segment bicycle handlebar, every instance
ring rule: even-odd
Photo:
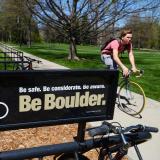
[[[111,124],[113,123],[109,123],[105,121],[104,121],[101,126],[96,127],[89,129],[88,130],[89,135],[92,137],[99,135],[105,135],[109,133],[119,134],[129,132],[158,132],[158,128],[154,127],[146,126],[144,126],[140,124],[134,126],[130,126],[125,128],[120,127],[122,126],[116,126]]]
[[[139,124],[135,126],[126,127],[125,130],[127,132],[131,132],[142,131],[146,132],[144,131],[149,132],[158,132],[159,131],[158,128],[154,127],[146,126],[144,126],[140,124]]]
[[[139,70],[138,71],[137,73],[135,73],[136,74],[136,77],[141,77],[144,74],[144,70],[141,69]],[[138,73],[138,74],[137,74]]]
[[[103,124],[100,126],[88,129],[88,132],[91,137],[93,137],[99,135],[104,135],[109,133],[113,133],[118,134],[120,132],[120,128],[113,125],[112,124],[105,121],[101,123]]]
[[[106,125],[102,124],[101,126],[87,129],[88,132],[91,137],[97,136],[98,135],[104,135],[108,133],[109,133],[109,127]]]
[[[136,75],[134,76],[136,77],[140,77],[144,74],[144,70],[140,69],[139,71],[138,69],[136,73],[135,73],[130,69],[129,68],[129,73],[127,77],[127,78],[132,74]],[[123,73],[124,72],[120,71],[122,74],[123,76]],[[125,77],[124,75],[123,77]]]

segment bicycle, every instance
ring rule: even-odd
[[[140,152],[137,145],[146,142],[149,138],[150,140],[151,136],[150,132],[158,132],[158,129],[154,127],[149,127],[141,125],[130,126],[125,128],[121,126],[118,122],[109,123],[105,121],[104,121],[101,126],[96,127],[87,129],[87,130],[89,134],[93,139],[93,141],[89,140],[87,140],[83,143],[79,143],[79,146],[80,152],[71,153],[67,154],[65,153],[56,159],[56,158],[53,160],[90,160],[85,156],[82,154],[94,148],[95,150],[99,149],[98,154],[98,160],[120,160],[125,156],[126,156],[130,147],[134,147],[135,150],[139,159],[139,160],[143,160]],[[94,138],[97,136],[102,136],[98,138]],[[114,135],[109,135],[112,133]],[[77,151],[77,145],[76,147],[75,145],[76,149]]]
[[[118,122],[109,123],[105,121],[103,121],[101,126],[90,128],[83,130],[85,132],[86,130],[91,138],[92,136],[92,138],[84,140],[77,140],[76,137],[74,142],[70,142],[58,144],[43,146],[32,148],[19,149],[10,151],[1,152],[0,157],[1,160],[12,160],[23,159],[38,158],[42,160],[44,156],[55,155],[53,159],[54,160],[90,160],[83,154],[93,149],[99,150],[98,153],[98,160],[108,160],[105,158],[109,158],[109,160],[121,160],[127,153],[130,147],[134,147],[136,152],[139,159],[139,160],[143,160],[139,150],[137,145],[138,145],[147,141],[152,138],[151,137],[151,132],[158,132],[158,128],[144,126],[139,124],[139,125],[130,126],[125,128],[121,126]]]
[[[18,62],[20,63],[14,63],[16,64],[13,68],[13,70],[33,70],[33,62],[35,62],[39,64],[39,63],[43,63],[39,60],[35,59],[25,56],[24,55],[22,61]]]
[[[122,81],[120,81],[119,85],[119,89],[117,94],[118,102],[118,108],[122,111],[132,116],[135,116],[140,114],[143,110],[145,106],[146,101],[146,97],[143,89],[139,84],[135,82],[130,80],[130,76],[134,73],[130,70],[129,75],[126,77],[123,76],[122,79],[123,77]],[[136,77],[140,77],[142,76],[144,72],[143,70],[139,70],[139,71]]]

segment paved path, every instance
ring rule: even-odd
[[[114,120],[112,121],[117,121],[121,123],[121,125],[125,127],[125,126],[139,124],[143,124],[145,125],[158,127],[160,131],[160,102],[155,101],[151,99],[147,98],[147,102],[146,107],[143,112],[142,114],[142,118],[140,119],[132,117],[122,112],[115,106]],[[139,145],[140,150],[144,160],[159,160],[160,158],[160,133],[155,133],[157,134],[153,134],[153,136],[151,140],[143,144]],[[42,61],[42,63],[40,64],[34,64],[34,68],[37,69],[48,69],[46,70],[53,69],[69,69],[65,67],[57,64],[37,57],[29,54],[28,53],[24,53],[24,55],[29,57],[37,59]],[[129,157],[133,157],[128,159],[132,160],[138,160],[134,150],[130,148],[129,153]],[[100,122],[92,122],[91,124],[95,126],[95,125],[99,125],[102,123]]]
[[[112,121],[117,121],[121,123],[121,125],[125,127],[125,126],[139,124],[143,124],[145,125],[158,127],[160,131],[160,103],[149,98],[147,98],[146,108],[144,110],[142,114],[142,118],[140,119],[133,117],[130,116],[122,112],[115,106],[114,120]],[[145,160],[159,160],[160,158],[160,132],[159,133],[153,134],[153,138],[149,141],[143,144],[139,145],[139,148],[144,159]],[[40,67],[40,69],[67,69],[66,67],[58,65],[58,64],[41,59],[29,54],[25,53],[25,55],[34,58],[36,58],[42,61],[42,64],[38,64],[41,66],[37,66],[35,67]],[[133,157],[128,159],[132,160],[138,160],[138,158],[136,154],[135,153],[134,149],[130,149],[129,152],[129,157]],[[92,122],[91,125],[93,125],[93,126],[101,124],[101,122]]]

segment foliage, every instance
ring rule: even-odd
[[[32,38],[35,42],[38,38],[39,41],[38,35],[39,37],[39,30],[38,32],[37,22],[35,21],[33,16],[27,7],[25,1],[17,0],[2,0],[0,6],[1,4],[0,11],[0,32],[1,34],[0,39],[3,41],[9,41],[19,43],[21,46],[22,42],[24,44],[31,43]],[[32,31],[33,29],[33,33]]]
[[[159,48],[160,44],[160,33],[159,14],[160,1],[154,0],[129,0],[131,1],[121,0],[104,1],[96,0],[35,0],[0,0],[0,40],[5,41],[9,41],[19,43],[20,45],[24,44],[31,45],[31,42],[40,42],[42,39],[46,42],[61,42],[69,44],[68,55],[68,59],[79,59],[77,52],[77,44],[90,44],[96,45],[103,44],[106,38],[106,36],[110,37],[110,34],[117,35],[118,31],[123,28],[122,23],[124,23],[124,18],[130,17],[127,21],[125,27],[129,27],[133,29],[134,33],[133,38],[134,46],[138,48]],[[141,19],[143,15],[146,19]]]
[[[153,18],[149,17],[142,18],[139,14],[134,14],[136,15],[131,16],[126,23],[126,27],[132,28],[133,32],[133,41],[134,47],[141,48],[147,48],[156,49],[160,49],[160,24],[158,20]]]
[[[68,45],[66,44],[53,43],[49,44],[45,43],[41,44],[36,44],[31,47],[32,48],[24,47],[20,48],[27,52],[31,53],[35,55],[46,59],[50,61],[55,62],[68,67],[70,68],[83,69],[100,69],[105,68],[105,65],[101,62],[100,55],[100,50],[98,47],[92,46],[88,46],[78,45],[78,56],[82,58],[81,59],[80,61],[66,61],[67,54],[68,50]],[[160,88],[159,83],[160,85],[160,78],[159,80],[160,74],[160,65],[159,61],[160,59],[160,55],[159,51],[149,50],[140,50],[136,49],[135,52],[135,56],[137,67],[144,70],[144,74],[145,75],[140,78],[134,78],[135,81],[141,84],[144,89],[146,96],[154,99],[160,101],[160,96],[159,92]],[[129,66],[128,55],[123,53],[122,57],[122,61]]]
[[[70,45],[68,59],[78,59],[77,54],[77,50],[76,46],[77,42],[81,42],[86,43],[90,42],[95,43],[97,42],[97,37],[108,27],[112,26],[114,31],[115,23],[130,14],[144,11],[152,9],[159,6],[160,4],[157,0],[148,1],[144,0],[138,1],[133,0],[129,1],[123,0],[105,1],[93,0],[90,1],[86,0],[81,1],[79,0],[60,0],[56,1],[52,0],[27,0],[29,7],[33,14],[37,17],[39,21],[46,25],[51,27],[60,35],[61,35],[67,39]],[[35,7],[32,7],[31,3],[35,2]]]

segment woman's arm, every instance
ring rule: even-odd
[[[130,49],[128,52],[130,64],[131,64],[132,68],[131,68],[133,72],[137,72],[137,68],[136,68],[134,54],[132,49],[132,45]]]
[[[126,76],[129,74],[129,69],[123,64],[119,58],[118,51],[117,49],[113,49],[113,58],[116,63],[120,66],[123,72],[123,75]]]

